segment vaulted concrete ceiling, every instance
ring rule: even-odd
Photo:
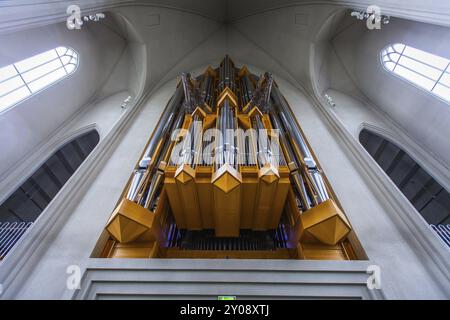
[[[249,16],[276,9],[294,7],[302,5],[335,5],[358,9],[364,9],[371,5],[378,5],[385,14],[432,23],[450,25],[450,21],[447,17],[450,12],[450,3],[446,0],[398,0],[394,1],[388,0],[206,0],[88,0],[78,1],[56,0],[3,0],[0,4],[0,26],[12,25],[18,25],[22,23],[37,23],[40,17],[51,15],[55,17],[65,16],[65,10],[68,4],[78,4],[86,11],[91,9],[96,10],[113,6],[136,5],[145,5],[176,9],[200,15],[221,22],[232,22]],[[429,14],[423,14],[424,10]]]

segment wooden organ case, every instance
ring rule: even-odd
[[[104,234],[98,244],[97,255],[104,258],[197,258],[296,259],[353,260],[366,257],[317,160],[290,108],[270,74],[255,76],[244,66],[239,70],[227,55],[217,69],[210,67],[196,79],[185,73],[177,87],[132,174],[119,202],[106,225]]]

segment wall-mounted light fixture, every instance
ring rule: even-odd
[[[122,110],[123,109],[125,109],[129,106],[128,105],[132,98],[131,96],[128,96],[123,102],[121,105]]]
[[[324,95],[324,96],[327,101],[327,102],[331,107],[335,107],[336,105],[333,100],[331,96],[327,94]]]

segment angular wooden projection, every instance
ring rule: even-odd
[[[242,175],[227,163],[214,173],[212,177],[213,190],[214,206],[215,234],[219,237],[238,237],[240,228],[241,194],[240,186],[242,182]]]
[[[124,198],[116,208],[106,226],[107,231],[120,243],[127,243],[135,240],[146,232],[151,230],[154,222],[154,214],[150,211],[135,203],[125,198]],[[158,235],[151,235],[152,240],[156,240]]]
[[[312,236],[323,243],[331,245],[335,245],[346,237],[351,230],[350,224],[345,216],[333,200],[330,199],[325,201],[305,212],[300,217],[300,240],[308,234]]]

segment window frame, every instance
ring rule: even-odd
[[[17,78],[19,78],[22,83],[21,85],[1,96],[0,99],[7,96],[12,93],[23,88],[28,89],[28,94],[24,97],[10,105],[2,106],[0,104],[0,114],[1,114],[11,109],[48,89],[64,80],[78,71],[80,64],[80,54],[70,46],[61,45],[52,49],[42,52],[16,62],[0,67],[0,69],[12,66],[16,73],[5,79],[0,82],[1,83]],[[43,62],[25,70],[20,72],[16,65],[22,62],[40,55],[51,51],[55,52],[57,57]],[[30,81],[26,81],[23,75],[29,72],[37,69],[47,64],[59,60],[60,64],[57,68],[43,74]],[[59,78],[34,91],[30,88],[30,84],[40,80],[62,69],[66,74]],[[66,68],[66,67],[70,65],[75,66],[69,73]],[[59,54],[57,50],[61,48],[65,50],[65,54]],[[62,59],[65,57],[70,57],[69,61],[65,64]],[[72,51],[72,55],[67,55],[68,51]],[[75,58],[76,63],[70,62]]]
[[[450,60],[446,58],[437,55],[433,53],[416,48],[400,42],[392,43],[385,46],[379,53],[379,59],[382,66],[385,72],[392,76],[394,76],[403,81],[438,99],[444,103],[450,106],[450,97],[449,100],[439,95],[433,91],[437,84],[444,86],[450,90],[449,86],[440,81],[446,73],[450,75]],[[440,71],[441,73],[437,80],[432,79],[425,75],[417,71],[405,66],[401,65],[404,68],[416,74],[429,80],[434,82],[433,87],[429,90],[421,86],[407,78],[391,70],[386,66],[386,62],[391,62],[397,65],[402,56],[404,56],[417,62],[423,65],[428,66]],[[432,66],[426,62],[407,55],[404,55],[404,51],[407,47],[424,52],[425,53],[437,56],[443,59],[448,60],[447,66],[442,70],[434,66]],[[384,61],[384,57],[390,54],[388,51],[389,47],[393,49],[395,53],[399,54],[400,56],[397,62],[392,60]],[[394,49],[394,45],[400,45],[405,46],[402,52],[399,52]]]

